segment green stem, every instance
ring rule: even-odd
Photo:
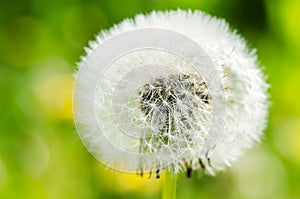
[[[163,186],[163,188],[162,199],[176,199],[176,189],[177,179],[177,175],[167,170],[166,169],[165,176]]]

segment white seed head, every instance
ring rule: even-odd
[[[77,129],[82,140],[88,149],[97,159],[111,168],[128,172],[149,172],[156,171],[158,177],[161,170],[168,168],[175,172],[186,171],[189,177],[194,170],[200,170],[212,175],[230,165],[248,148],[252,146],[254,142],[259,140],[266,125],[269,104],[267,93],[268,85],[258,63],[254,50],[250,51],[242,38],[229,28],[228,24],[223,20],[212,17],[199,11],[186,11],[178,10],[166,12],[153,12],[147,15],[138,15],[132,20],[125,20],[107,31],[101,32],[86,50],[87,54],[79,64],[74,92],[74,114]]]

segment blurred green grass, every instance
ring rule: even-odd
[[[259,57],[264,66],[270,85],[270,96],[272,103],[268,128],[261,144],[257,145],[231,168],[215,177],[206,177],[187,179],[181,175],[178,184],[178,198],[193,198],[212,199],[219,198],[242,199],[295,199],[300,197],[300,105],[299,101],[300,87],[300,13],[300,2],[296,0],[256,0],[250,1],[228,0],[117,0],[103,1],[55,0],[51,1],[29,0],[0,1],[0,102],[1,106],[0,123],[0,198],[8,199],[19,198],[31,199],[38,198],[54,199],[99,198],[160,198],[160,181],[144,179],[135,176],[109,172],[93,158],[85,149],[77,136],[73,122],[71,102],[73,81],[72,75],[80,56],[84,54],[83,49],[97,32],[138,13],[144,13],[152,10],[181,9],[199,9],[224,18],[246,38],[251,46],[257,48]]]

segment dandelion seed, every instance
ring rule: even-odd
[[[111,168],[128,172],[138,171],[141,176],[146,173],[155,173],[159,179],[161,171],[167,168],[175,173],[183,171],[191,178],[193,171],[200,170],[206,173],[213,175],[229,166],[248,148],[258,141],[266,125],[268,110],[267,92],[268,86],[259,65],[254,51],[249,51],[245,41],[233,31],[229,27],[225,21],[210,16],[199,11],[194,12],[178,10],[166,12],[153,12],[147,15],[138,15],[132,20],[125,20],[107,31],[101,32],[86,50],[87,54],[79,64],[74,92],[74,113],[76,125],[80,136],[87,148],[97,159]]]

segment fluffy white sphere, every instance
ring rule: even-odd
[[[123,171],[140,173],[155,171],[158,175],[162,169],[168,168],[174,172],[187,171],[188,176],[195,170],[202,170],[210,174],[222,170],[233,162],[248,148],[252,146],[254,142],[259,140],[265,127],[268,113],[267,91],[268,87],[254,51],[250,51],[242,38],[229,28],[228,24],[223,20],[212,17],[199,11],[186,11],[178,10],[166,12],[155,12],[145,15],[138,15],[132,20],[127,19],[107,31],[101,32],[86,50],[87,54],[79,64],[74,92],[74,113],[76,125],[80,136],[88,149],[98,160],[112,168]]]

